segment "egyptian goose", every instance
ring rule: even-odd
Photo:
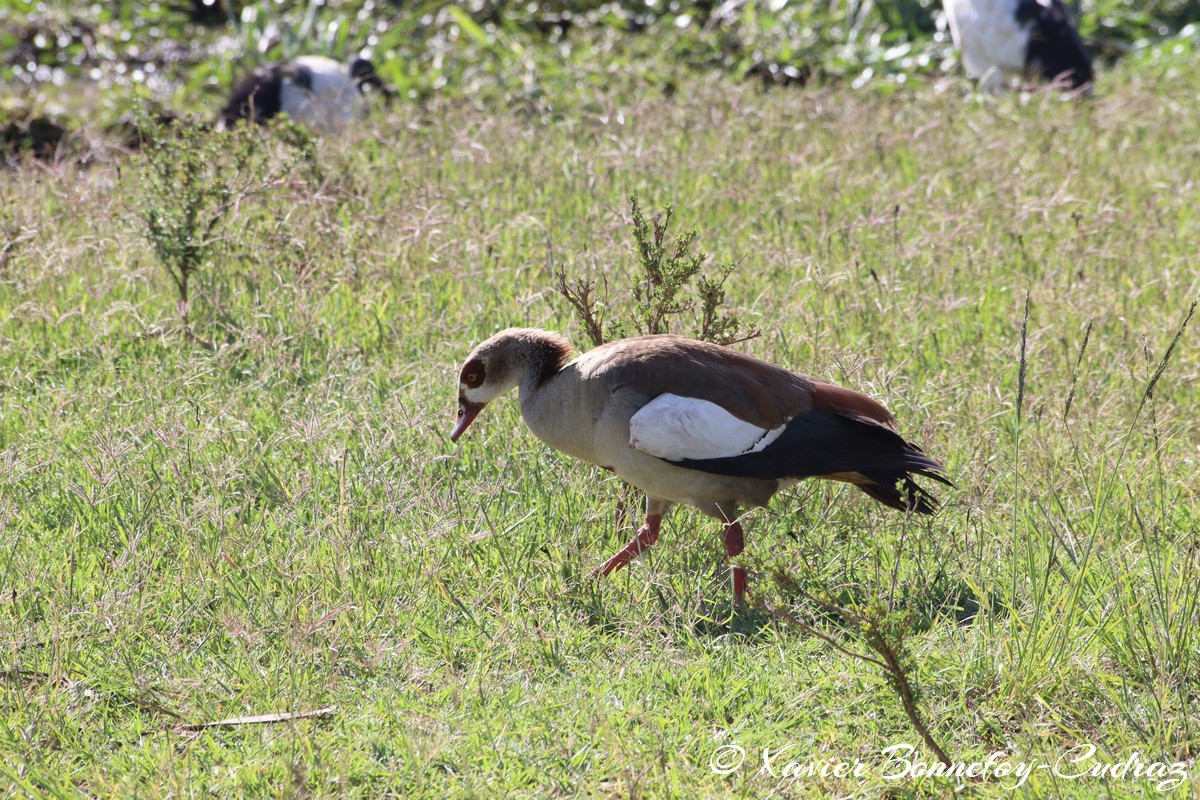
[[[236,86],[220,115],[221,126],[228,126],[244,118],[260,124],[285,111],[293,120],[322,132],[333,132],[342,129],[361,114],[362,88],[369,85],[390,98],[391,92],[377,75],[371,61],[359,57],[348,65],[320,56],[301,56],[287,62],[277,62],[257,69]]]
[[[995,92],[1001,89],[1010,75],[1035,74],[1048,81],[1065,80],[1075,90],[1093,82],[1092,62],[1066,7],[1060,0],[943,0],[953,42],[960,51],[964,67],[971,78],[980,80],[985,90]]]
[[[674,503],[686,503],[721,521],[727,556],[737,556],[744,548],[738,508],[765,506],[775,493],[807,477],[847,481],[889,507],[926,514],[936,511],[937,500],[912,480],[912,475],[923,475],[949,485],[940,465],[894,431],[894,417],[879,403],[859,393],[779,367],[725,347],[672,335],[641,336],[605,344],[569,362],[572,346],[558,334],[534,329],[507,329],[477,346],[461,368],[457,420],[450,437],[455,443],[489,402],[517,387],[522,416],[532,432],[550,446],[608,470],[645,492],[647,498],[645,523],[625,548],[595,571],[605,575],[626,565],[657,540],[662,517]],[[732,568],[735,601],[744,595],[746,577],[744,567]]]

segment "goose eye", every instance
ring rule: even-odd
[[[486,378],[486,370],[483,364],[477,359],[473,359],[464,366],[460,376],[461,383],[472,389],[479,388],[484,382]]]

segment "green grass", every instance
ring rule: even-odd
[[[234,209],[192,291],[193,339],[180,333],[174,285],[144,239],[139,159],[0,174],[0,310],[0,794],[14,797],[255,795],[449,797],[676,797],[945,796],[953,781],[884,779],[882,748],[919,741],[880,671],[758,613],[731,620],[717,528],[695,513],[675,511],[654,553],[606,582],[587,575],[631,535],[613,516],[621,487],[606,474],[549,450],[524,430],[512,399],[491,406],[456,448],[449,443],[457,366],[475,343],[504,325],[544,325],[583,340],[554,289],[553,269],[606,277],[617,291],[634,267],[626,195],[654,209],[669,201],[717,262],[741,259],[727,290],[762,336],[742,348],[884,399],[908,436],[944,462],[957,485],[935,519],[906,519],[841,486],[806,483],[749,519],[750,594],[775,595],[766,571],[785,566],[801,579],[880,595],[894,571],[917,622],[909,641],[925,719],[953,758],[978,761],[997,751],[1049,763],[1078,743],[1097,743],[1104,760],[1182,761],[1192,776],[1200,748],[1198,435],[1200,364],[1196,323],[1185,330],[1149,400],[1145,392],[1199,290],[1200,190],[1194,179],[1197,69],[1182,58],[1109,72],[1089,103],[1040,95],[979,99],[956,85],[895,93],[765,92],[717,79],[693,80],[670,97],[580,92],[551,118],[440,104],[378,118],[349,145],[329,140],[318,151],[324,183],[298,175]],[[1058,778],[1042,769],[1016,793],[1029,798],[1159,796],[1151,780]],[[793,746],[784,761],[864,760],[865,780],[759,774],[762,749]],[[184,724],[334,706],[332,714],[299,722],[185,730]],[[726,776],[709,767],[723,745],[745,747],[748,764]],[[958,790],[969,797],[1009,796],[993,778]],[[1025,297],[1029,297],[1023,408],[1017,407]],[[853,631],[829,627],[850,649],[863,649]],[[1193,796],[1192,777],[1173,796]]]

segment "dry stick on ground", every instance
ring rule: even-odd
[[[336,707],[330,706],[314,710],[297,712],[284,712],[260,715],[234,717],[205,723],[188,724],[179,726],[180,730],[193,732],[213,727],[225,727],[256,724],[270,724],[329,715],[336,711]]]

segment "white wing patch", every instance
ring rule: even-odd
[[[331,59],[317,56],[302,56],[295,59],[296,64],[308,70],[311,75],[312,91],[307,91],[291,82],[286,82],[281,89],[281,108],[294,120],[323,132],[333,132],[343,127],[357,117],[360,92],[349,74],[347,67]]]
[[[960,51],[964,68],[970,77],[983,80],[988,91],[999,90],[1004,84],[1006,74],[1019,74],[1023,69],[1031,24],[1021,26],[1016,19],[1017,0],[944,0],[944,5],[953,40]]]
[[[766,429],[741,420],[717,404],[705,400],[663,393],[638,410],[630,420],[630,447],[650,455],[669,460],[723,458],[761,451],[782,434],[786,426]]]

